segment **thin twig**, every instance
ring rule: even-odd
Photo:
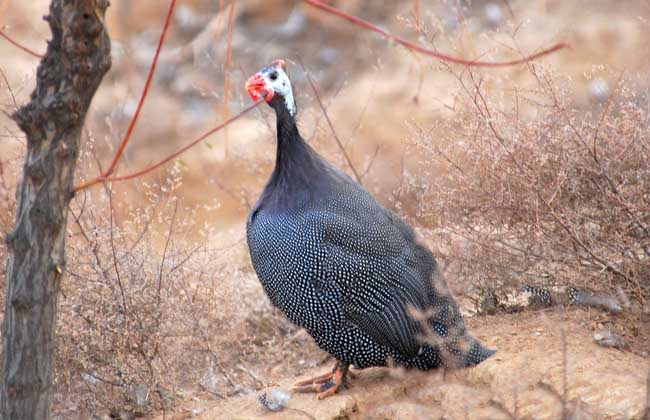
[[[327,111],[334,102],[335,98],[338,96],[345,86],[344,80],[330,95],[328,99],[327,104],[322,103]],[[315,116],[316,120],[313,125],[312,131],[306,140],[312,141],[316,136],[320,128],[321,121],[325,118],[321,111],[321,115]],[[344,146],[348,146],[345,143]]]
[[[362,180],[358,173],[345,149],[338,136],[331,120],[328,114],[326,109],[321,100],[320,96],[308,70],[306,68],[299,55],[297,59],[300,64],[313,91],[318,104],[322,111],[324,115],[336,142],[342,153],[356,180],[360,184],[362,184]]]
[[[415,29],[417,33],[421,33],[420,18],[420,1],[418,0],[414,0],[414,13]]]
[[[223,14],[224,4],[224,0],[219,0],[219,3],[218,10],[216,19],[214,44],[216,47],[219,43],[221,34],[221,25]]]
[[[168,249],[171,239],[176,218],[178,206],[178,200],[175,200],[175,204],[173,213],[167,236],[161,260],[159,271],[157,290],[157,299],[158,311],[160,308],[162,283],[164,267]]]
[[[12,88],[9,82],[3,69],[1,67],[0,69],[0,73],[9,92],[13,103],[16,110],[19,108]]]
[[[75,187],[74,193],[103,182],[115,182],[133,179],[152,171],[160,167],[179,156],[185,152],[210,136],[241,117],[265,101],[261,100],[245,108],[243,111],[205,133],[187,145],[179,149],[175,152],[158,162],[136,172],[126,175],[111,177],[98,177],[90,180]]]
[[[377,81],[377,77],[374,77],[366,99],[363,107],[360,112],[355,125],[350,136],[354,137],[362,125],[362,123],[371,100],[373,96],[373,92],[374,92]]]
[[[222,184],[217,178],[211,180],[212,183],[225,192],[225,193],[236,201],[243,204],[250,210],[252,209],[252,205],[247,196],[242,191],[238,196],[233,190]]]
[[[563,369],[562,384],[562,420],[569,420],[568,405],[567,407],[568,399],[568,370],[567,347],[567,341],[566,336],[565,325],[563,322],[560,329],[561,337],[562,365]]]
[[[226,395],[223,394],[213,390],[209,388],[201,382],[196,380],[194,380],[195,384],[196,384],[205,391],[221,399],[225,399]]]
[[[160,400],[161,406],[163,412],[162,417],[163,415],[163,420],[166,420],[166,403],[163,392],[160,386],[156,384],[155,391],[155,392],[158,396]]]
[[[266,386],[266,384],[256,375],[240,360],[240,364],[237,365],[237,368],[247,374],[262,388]]]
[[[106,178],[112,174],[130,139],[149,91],[157,65],[158,59],[172,18],[176,0],[171,0],[166,19],[156,50],[139,102],[134,115],[128,127],[125,135],[110,165],[102,176],[102,178]]]
[[[21,44],[8,35],[1,29],[0,30],[0,36],[16,47],[29,54],[36,58],[42,59],[44,56]]]
[[[103,383],[116,387],[124,388],[127,385],[123,382],[120,382],[112,381],[100,376],[94,372],[92,372],[87,370],[82,372],[83,375],[86,375],[91,377]]]
[[[368,162],[365,169],[361,175],[361,178],[364,179],[368,174],[374,164],[382,145],[378,144],[375,148],[374,152],[372,156]]]
[[[617,80],[604,108],[598,123],[594,131],[592,151],[594,159],[596,163],[600,163],[598,159],[597,150],[597,145],[598,135],[602,124],[618,89],[618,87],[623,77],[625,70],[622,70]]]
[[[554,387],[551,385],[547,383],[540,380],[540,381],[535,384],[535,388],[536,387],[546,392],[550,395],[557,399],[558,401],[562,401],[562,395],[556,391]]]
[[[510,419],[512,420],[516,420],[516,419],[515,415],[508,410],[503,403],[499,402],[493,398],[488,401],[488,405],[501,413],[505,415]]]
[[[644,417],[643,415],[644,420],[650,420],[650,367],[649,367],[647,375],[646,384],[646,400],[645,402],[646,406],[644,412]]]
[[[432,136],[433,127],[429,132],[425,134],[421,128],[420,129],[416,124],[415,128],[418,132],[419,136],[424,138],[427,142],[434,150],[438,154],[449,164],[461,174],[465,179],[467,176],[462,168],[447,155],[436,143],[433,139],[433,134]]]
[[[514,13],[509,1],[510,0],[502,0],[506,7],[510,15],[510,17],[514,19]]]
[[[119,269],[119,264],[118,262],[114,239],[114,210],[112,196],[112,192],[105,183],[106,189],[106,193],[108,194],[110,211],[110,224],[109,228],[111,249],[114,262],[114,267],[116,274],[117,283],[120,290],[122,300],[122,304],[124,312],[124,316],[127,316],[127,307],[124,289],[123,286]]]
[[[466,26],[464,14],[462,10],[462,7],[460,3],[460,0],[455,0],[455,5],[457,16],[459,20],[459,21],[467,30]]]
[[[410,50],[417,52],[445,61],[468,66],[485,67],[498,67],[509,66],[526,63],[555,52],[561,49],[568,47],[567,43],[561,42],[539,52],[519,59],[502,62],[489,62],[473,60],[467,60],[434,51],[423,47],[410,41],[405,40],[390,33],[367,21],[336,8],[328,5],[319,0],[302,0],[307,3],[322,10],[340,17],[357,25],[378,33],[387,39],[403,46]]]

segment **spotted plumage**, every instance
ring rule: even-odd
[[[348,365],[363,368],[393,363],[423,370],[446,366],[462,367],[476,365],[493,354],[493,350],[486,349],[466,332],[461,314],[430,251],[418,241],[412,228],[398,216],[381,205],[359,184],[318,155],[300,136],[295,119],[295,104],[287,75],[280,63],[265,68],[250,79],[247,86],[252,97],[265,95],[277,118],[277,151],[275,168],[259,200],[250,213],[247,225],[247,240],[253,265],[266,293],[274,305],[280,308],[292,322],[306,329],[320,347],[338,360],[345,371]],[[282,83],[283,93],[273,85]]]
[[[531,285],[524,285],[521,289],[522,292],[530,294],[529,301],[529,305],[539,306],[543,306],[547,307],[555,304],[554,299],[551,293],[547,288],[539,286]]]
[[[615,313],[619,313],[623,311],[621,303],[617,297],[608,293],[596,292],[571,286],[565,287],[552,287],[532,285],[526,285],[521,288],[522,292],[530,294],[528,301],[529,305],[536,307],[549,307],[557,305],[568,305],[587,306]]]

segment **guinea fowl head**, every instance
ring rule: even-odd
[[[271,64],[265,67],[249,78],[246,84],[246,89],[253,100],[257,101],[261,98],[264,98],[266,102],[277,111],[287,111],[291,117],[295,117],[296,113],[296,107],[289,78],[286,72],[285,62],[281,59],[277,59]],[[283,107],[283,109],[278,108]]]

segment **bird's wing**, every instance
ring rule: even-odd
[[[413,314],[429,310],[428,293],[431,287],[432,274],[435,269],[435,261],[428,250],[415,242],[415,236],[411,228],[396,215],[376,204],[365,208],[360,212],[335,213],[328,216],[328,222],[321,225],[325,228],[322,238],[327,254],[328,276],[339,288],[346,319],[359,327],[378,343],[392,348],[407,356],[412,357],[418,354],[422,343],[418,340],[422,329]]]
[[[349,304],[346,309],[346,319],[366,333],[377,343],[393,349],[407,357],[411,358],[416,356],[420,350],[421,344],[417,338],[421,336],[420,327],[410,314],[407,299],[394,298],[386,302],[380,308],[370,311],[353,307]]]

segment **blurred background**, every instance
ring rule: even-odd
[[[162,157],[241,109],[249,101],[242,86],[250,75],[277,57],[286,58],[298,98],[303,135],[344,166],[296,57],[300,56],[316,81],[340,137],[360,172],[365,172],[368,186],[385,201],[398,186],[403,164],[409,171],[417,165],[417,157],[403,153],[414,135],[408,124],[414,123],[424,127],[441,118],[453,116],[461,87],[443,64],[387,43],[380,37],[298,1],[236,1],[231,14],[230,2],[214,0],[180,0],[151,93],[120,171],[124,173]],[[425,46],[463,58],[490,61],[518,58],[563,40],[572,46],[541,61],[571,80],[567,87],[572,103],[587,113],[606,98],[623,69],[640,92],[648,85],[648,3],[641,1],[626,2],[624,7],[614,1],[482,1],[460,2],[465,21],[461,23],[455,0],[419,2],[419,28],[415,24],[415,1],[397,1],[388,3],[353,1],[332,3],[411,40],[418,40]],[[182,197],[187,204],[209,204],[210,210],[200,211],[199,219],[226,229],[244,220],[247,204],[254,203],[273,162],[274,146],[272,114],[261,107],[255,114],[233,125],[182,157],[183,173]],[[167,3],[117,0],[110,6],[107,21],[113,43],[113,66],[93,104],[86,126],[93,136],[97,159],[106,165],[134,113],[167,11]],[[1,23],[7,33],[34,50],[42,52],[50,32],[41,17],[47,12],[47,0],[24,2],[5,0],[2,4]],[[27,97],[33,84],[37,60],[2,41],[3,68],[19,102]],[[524,66],[486,70],[486,88],[503,96],[508,89],[530,90],[537,83]],[[93,158],[81,165],[82,177],[98,173]],[[115,188],[132,192],[141,180]],[[11,150],[13,140],[4,138],[2,148]],[[229,36],[232,40],[231,61],[227,51]],[[160,178],[160,171],[147,178],[154,181]],[[141,195],[136,191],[129,199],[138,201]],[[10,98],[2,98],[11,111]]]
[[[581,350],[593,332],[611,331],[626,339],[630,366],[648,358],[650,278],[650,199],[648,122],[650,118],[650,1],[579,0],[413,0],[393,1],[333,0],[331,4],[423,46],[461,58],[500,61],[516,59],[563,41],[571,46],[537,61],[512,67],[471,69],[418,55],[357,26],[296,0],[179,0],[151,90],[117,173],[127,174],[159,160],[250,104],[243,85],[249,76],[278,57],[286,59],[298,106],[301,133],[315,149],[351,174],[304,73],[311,75],[343,146],[366,188],[414,225],[445,266],[448,279],[468,316],[475,313],[479,339],[499,335],[491,325],[503,324],[502,334],[535,328],[536,316],[494,319],[522,309],[511,301],[523,286],[588,288],[615,297],[624,314],[613,317],[588,310],[569,314]],[[159,170],[137,179],[87,191],[75,199],[70,227],[68,280],[62,297],[57,412],[65,419],[82,412],[98,418],[158,414],[161,409],[182,406],[190,397],[242,395],[320,365],[326,356],[267,303],[251,269],[244,238],[245,219],[271,172],[275,156],[275,122],[271,110],[263,105]],[[112,0],[106,20],[112,41],[113,64],[96,95],[87,118],[77,180],[89,179],[107,167],[135,111],[168,9],[168,2],[149,0]],[[3,203],[0,214],[3,235],[13,225],[14,190],[22,168],[25,138],[9,118],[16,106],[26,102],[34,85],[38,60],[1,39],[0,146]],[[0,25],[5,33],[36,52],[44,52],[50,33],[44,19],[49,1],[0,0]],[[552,321],[566,321],[564,314],[551,313]],[[621,374],[606,380],[624,386]],[[589,377],[590,393],[601,387]],[[541,363],[538,375],[546,375],[548,366]],[[539,343],[529,353],[544,354]]]

